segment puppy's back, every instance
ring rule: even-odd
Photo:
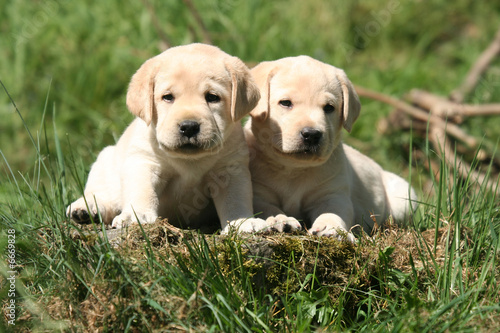
[[[417,206],[417,200],[418,198],[416,193],[406,180],[395,174],[384,170],[383,175],[383,180],[387,195],[388,200],[391,208],[391,213],[395,221],[399,223],[403,223],[408,219],[411,212],[414,212]]]

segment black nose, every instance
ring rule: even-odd
[[[190,120],[184,120],[186,121],[182,121],[179,125],[179,131],[181,135],[190,138],[195,136],[199,133],[200,129],[200,125],[198,122]]]
[[[305,144],[311,146],[317,145],[319,142],[322,136],[322,132],[316,129],[309,127],[304,127],[300,133],[300,134],[304,143]]]

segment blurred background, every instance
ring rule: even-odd
[[[413,88],[420,88],[445,96],[459,86],[472,64],[493,39],[500,22],[500,1],[444,0],[370,0],[348,1],[314,0],[305,1],[215,0],[72,1],[54,0],[25,1],[3,0],[0,6],[0,79],[18,108],[19,116],[4,88],[0,90],[0,149],[4,157],[0,159],[0,188],[9,165],[13,172],[29,173],[35,166],[36,152],[26,128],[30,130],[37,148],[48,161],[55,153],[55,135],[59,139],[61,151],[65,158],[75,159],[88,170],[102,148],[115,142],[133,117],[125,108],[125,95],[130,78],[144,61],[171,46],[195,42],[211,43],[252,65],[262,61],[304,54],[344,69],[354,84],[400,98]],[[351,134],[345,134],[345,141],[373,158],[385,168],[405,176],[409,165],[408,146],[412,138],[409,131],[381,132],[378,125],[392,110],[390,106],[362,97],[362,112]],[[500,101],[500,61],[496,61],[487,70],[475,90],[467,98],[467,103],[491,103]],[[467,119],[462,125],[470,134],[495,142],[499,139],[499,117]],[[424,174],[425,170],[416,164],[412,175]],[[425,145],[425,141],[414,139],[413,146]]]

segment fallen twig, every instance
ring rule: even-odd
[[[458,126],[447,122],[438,116],[411,105],[397,98],[367,89],[363,87],[356,85],[355,88],[359,96],[365,97],[383,102],[390,105],[416,119],[424,122],[428,122],[433,125],[438,126],[443,129],[449,134],[463,142],[471,149],[478,149],[478,141],[473,137],[469,135]]]
[[[442,117],[461,117],[484,116],[500,115],[500,104],[492,104],[476,105],[460,104],[449,100],[444,97],[440,96],[418,89],[414,89],[406,96],[411,103],[415,104],[424,109],[429,110],[433,113]]]
[[[470,70],[467,75],[460,87],[453,91],[450,95],[450,99],[458,103],[463,103],[465,96],[473,90],[479,80],[482,73],[487,69],[491,62],[500,52],[500,28],[496,34],[495,38],[489,46],[479,57],[476,62]]]
[[[463,179],[468,179],[477,182],[478,187],[484,186],[494,194],[498,186],[498,178],[495,182],[487,176],[487,175],[476,170],[468,163],[462,159],[457,157],[450,141],[446,137],[445,131],[438,127],[432,127],[429,134],[429,140],[432,142],[435,149],[440,156],[450,168],[457,170],[457,174]]]

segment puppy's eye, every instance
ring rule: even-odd
[[[328,104],[324,106],[323,109],[325,113],[331,113],[335,111],[335,107],[333,105],[329,104]]]
[[[162,96],[162,100],[166,102],[172,102],[174,101],[174,97],[171,93],[167,93],[169,94],[166,94]]]
[[[207,103],[216,103],[220,102],[221,98],[218,96],[212,93],[206,93],[205,98]]]
[[[290,100],[280,100],[279,103],[280,106],[287,108],[291,108],[293,105],[292,101]]]

